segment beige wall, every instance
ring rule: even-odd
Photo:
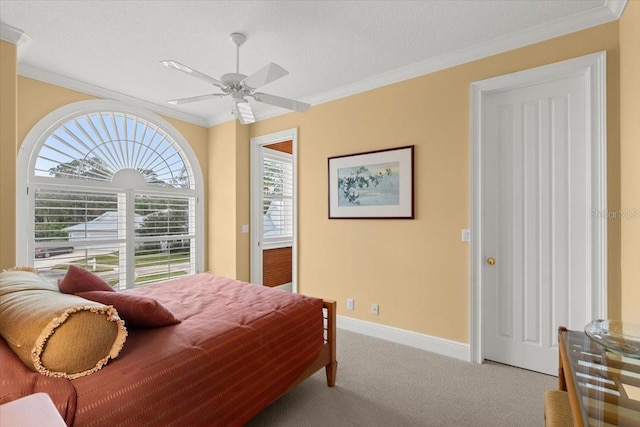
[[[622,219],[621,264],[621,295],[622,319],[640,323],[640,1],[629,1],[620,21],[620,97],[621,161],[620,165],[621,175],[621,204],[622,212],[630,213],[631,217]]]
[[[96,99],[95,97],[79,92],[53,85],[29,78],[18,76],[18,147],[22,144],[23,140],[34,125],[49,113],[65,105],[75,102],[92,99]]]
[[[207,268],[212,271],[245,280],[249,278],[249,235],[240,233],[241,224],[249,224],[249,138],[294,127],[299,129],[298,155],[299,169],[299,253],[298,282],[302,293],[338,300],[340,314],[461,342],[469,342],[469,244],[460,242],[460,230],[470,226],[469,127],[469,87],[471,82],[603,50],[607,50],[609,209],[620,210],[621,181],[630,188],[639,176],[620,173],[620,109],[629,116],[635,114],[634,100],[620,97],[620,47],[631,50],[638,40],[627,41],[615,22],[562,37],[314,107],[305,114],[289,114],[245,126],[233,121],[207,129],[169,119],[189,141],[197,154],[205,175],[207,216]],[[415,144],[416,220],[327,220],[327,157],[338,155]],[[24,78],[18,78],[18,142],[43,115],[62,105],[89,96]],[[620,311],[620,227],[627,223],[609,221],[609,291],[610,313],[615,318]],[[4,137],[4,125],[1,144],[2,166],[15,169],[15,162],[4,159],[4,153],[15,155],[15,143]],[[638,263],[638,240],[625,239],[624,254],[630,265]],[[630,282],[623,289],[624,294],[638,298],[637,287],[638,271],[623,269]],[[623,131],[633,135],[625,142],[638,141],[637,116],[623,125]],[[0,268],[11,265],[15,256],[13,246],[3,245],[8,255],[2,255]],[[13,222],[4,222],[0,226],[3,237],[14,238]],[[356,311],[344,310],[346,297],[356,299]],[[369,305],[373,302],[380,304],[380,316],[369,315]],[[3,195],[15,192],[3,179],[0,189]],[[627,30],[638,21],[626,12]],[[635,196],[625,192],[625,204],[632,205]],[[638,73],[636,64],[622,70],[628,74]],[[623,144],[625,150],[637,149],[637,144]],[[10,113],[2,112],[2,121],[10,120]],[[15,213],[15,208],[10,201],[7,206]],[[628,78],[626,85],[638,84]]]
[[[250,148],[249,140],[250,136],[250,127],[241,125],[236,120],[236,145],[237,149],[236,168],[236,208],[237,212],[236,237],[236,278],[241,280],[250,281],[250,233],[241,233],[240,227],[244,224],[249,225],[250,221]],[[215,145],[215,139],[210,142]]]
[[[252,137],[294,127],[299,128],[299,284],[301,293],[338,300],[339,314],[461,342],[469,342],[469,244],[460,242],[460,229],[470,227],[470,183],[469,98],[470,84],[475,81],[604,50],[608,53],[607,82],[608,97],[609,203],[611,209],[619,209],[619,142],[618,23],[614,22],[591,29],[360,94],[313,107],[306,114],[291,114],[259,122],[252,126]],[[331,156],[415,144],[416,220],[327,220],[327,158]],[[611,223],[609,246],[610,311],[615,313],[619,306],[619,229]],[[369,315],[370,302],[380,304],[380,316]],[[355,311],[345,311],[345,298],[355,298]]]
[[[15,228],[16,212],[14,203],[5,202],[15,200],[16,173],[15,162],[17,150],[17,113],[16,109],[17,101],[17,49],[15,45],[0,40],[0,170],[0,200],[6,201],[0,204],[0,269],[10,267],[14,264],[15,256]]]
[[[209,270],[217,274],[248,281],[250,277],[249,233],[241,233],[241,226],[249,223],[250,210],[249,203],[249,127],[241,125],[235,120],[208,129],[209,148],[208,155],[211,180],[208,193],[208,204],[210,208],[208,219],[210,225],[208,237],[209,256],[208,260]]]

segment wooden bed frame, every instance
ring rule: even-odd
[[[324,345],[318,357],[294,382],[285,392],[289,391],[320,369],[325,368],[327,385],[332,388],[335,385],[338,363],[336,359],[336,302],[329,300],[323,300],[324,326]]]
[[[157,385],[163,375],[150,376],[142,373],[133,380],[127,375],[120,375],[118,369],[109,370],[110,366],[87,377],[78,378],[76,384],[64,378],[50,378],[33,371],[21,361],[4,340],[0,337],[0,357],[9,369],[2,369],[0,381],[9,385],[0,392],[0,403],[10,402],[21,396],[43,391],[50,394],[58,411],[68,424],[99,424],[112,418],[114,424],[127,420],[138,420],[146,426],[155,419],[178,420],[189,420],[186,424],[191,425],[201,417],[207,420],[207,425],[237,425],[247,421],[284,394],[321,369],[325,369],[327,385],[332,388],[335,384],[338,364],[336,358],[336,302],[328,300],[310,301],[303,307],[296,307],[296,303],[289,296],[283,296],[289,307],[295,307],[296,311],[285,311],[305,320],[306,328],[301,330],[295,338],[304,342],[305,358],[296,360],[297,372],[303,371],[297,378],[291,370],[287,379],[288,385],[282,383],[268,395],[247,404],[233,405],[233,398],[221,403],[216,410],[207,411],[208,401],[198,400],[193,410],[183,411],[181,406],[174,406],[158,414],[146,407],[138,407],[132,404],[125,408],[117,405],[109,406],[111,400],[100,397],[107,392],[117,400],[126,394],[118,392],[125,387],[135,387],[143,392],[134,396],[141,405],[146,405],[149,393],[143,391],[150,381],[156,381],[154,391],[162,389]],[[177,368],[183,367],[181,351],[169,351],[157,362],[163,372],[174,372],[176,386],[199,393],[198,396],[223,396],[224,386],[210,385],[225,383],[209,381],[217,370],[208,370],[205,364],[200,364],[199,368],[208,380],[192,379],[189,372]],[[203,295],[210,294],[211,289],[221,290],[230,289],[235,280],[222,277],[210,277],[202,274],[187,293],[193,298],[193,289]],[[147,366],[142,363],[157,353],[144,354],[144,331],[136,331],[137,338],[129,348],[134,366]],[[187,345],[189,360],[203,361],[207,351],[217,357],[215,346],[198,350]],[[286,373],[277,370],[288,367],[286,363],[275,363],[268,379],[270,384]],[[163,287],[149,287],[144,290],[155,289],[156,293],[144,293],[160,300],[164,297],[168,303],[173,301]],[[244,397],[250,388],[237,386],[230,395]],[[194,326],[206,327],[207,316],[203,316],[192,321]],[[282,326],[276,335],[270,336],[271,341],[279,339],[288,329]],[[319,343],[318,325],[322,321],[323,342]],[[174,394],[158,393],[158,399],[168,399]],[[253,307],[247,303],[239,308],[250,313]],[[269,311],[263,310],[259,321],[269,317]],[[228,367],[222,362],[218,363],[221,372]],[[83,402],[76,401],[79,392],[82,396]],[[161,336],[163,331],[150,331]],[[292,360],[299,354],[290,353]],[[199,313],[195,308],[187,313]],[[185,401],[182,405],[190,405],[192,401]],[[315,353],[317,357],[309,362]],[[261,294],[259,298],[269,298]],[[322,310],[317,310],[322,302]],[[184,344],[178,339],[176,344]]]

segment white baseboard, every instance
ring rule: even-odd
[[[382,339],[424,350],[465,361],[470,361],[470,348],[469,344],[462,343],[402,329],[338,315],[336,325],[338,328]]]

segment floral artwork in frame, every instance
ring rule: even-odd
[[[414,219],[414,186],[413,179],[414,145],[403,147],[332,157],[328,159],[329,202],[329,219],[371,219],[376,218],[399,219]]]

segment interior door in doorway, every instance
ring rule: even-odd
[[[297,155],[297,128],[293,128],[251,138],[251,282],[257,284],[298,292],[297,281]]]
[[[261,147],[262,179],[262,198],[263,222],[262,239],[260,243],[262,250],[262,285],[272,287],[281,287],[291,290],[292,279],[293,245],[293,153],[292,140],[265,145]]]
[[[593,194],[598,183],[593,170],[590,111],[587,76],[582,73],[486,94],[483,103],[482,132],[482,254],[482,330],[484,358],[553,375],[557,374],[558,359],[557,330],[560,325],[580,329],[593,318],[593,264],[602,261],[594,256],[593,245],[599,245],[599,236],[594,235]]]

